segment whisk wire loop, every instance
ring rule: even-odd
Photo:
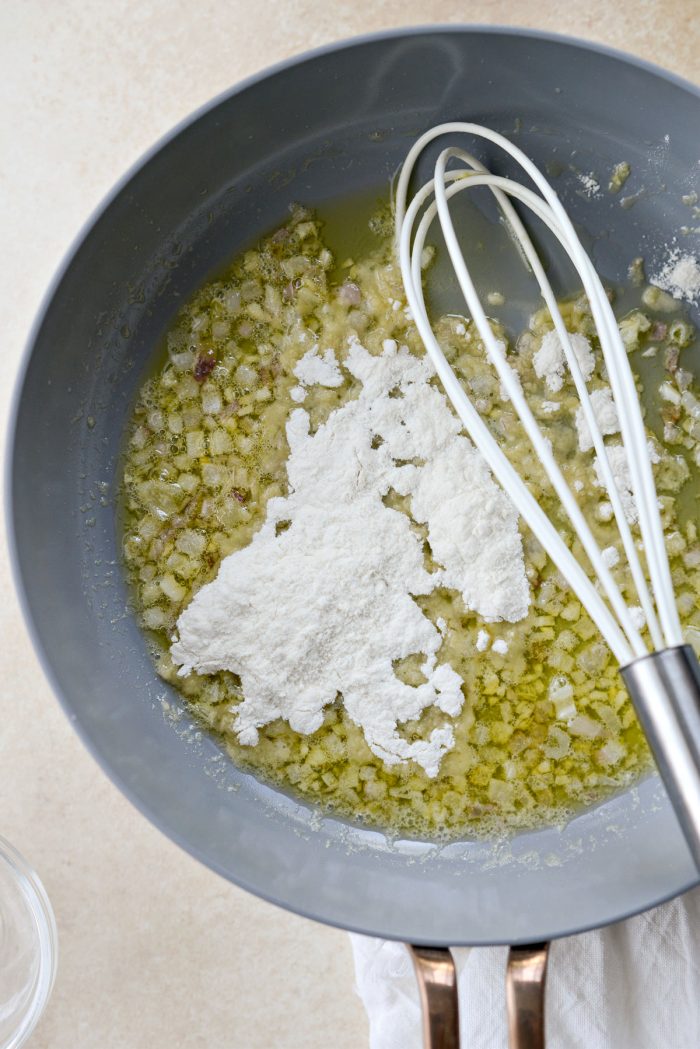
[[[439,377],[466,430],[483,455],[490,468],[554,563],[570,583],[610,646],[618,661],[623,664],[628,663],[632,657],[632,651],[626,638],[598,592],[504,453],[467,395],[448,362],[433,332],[427,315],[421,280],[406,281],[407,299],[420,335],[432,359]],[[410,204],[401,230],[400,251],[401,266],[404,274],[411,273],[411,255],[410,236],[412,226],[422,202],[420,193]]]
[[[634,583],[655,647],[662,647],[664,642],[646,579],[624,509],[586,383],[550,283],[547,278],[540,259],[523,224],[509,200],[507,193],[495,188],[500,182],[477,162],[479,171],[487,178],[501,209],[512,236],[533,272],[551,317],[579,396],[583,413],[600,466],[602,479],[613,508],[613,512],[626,556],[629,563]],[[565,235],[557,225],[550,208],[535,194],[527,190],[520,198],[550,229],[570,257]],[[475,158],[461,150],[453,149],[452,154],[471,166]],[[639,655],[641,639],[637,633],[634,646]],[[509,193],[517,184],[508,179],[507,187]]]
[[[683,644],[645,434],[634,380],[610,302],[597,275],[552,187],[525,154],[498,133],[475,124],[453,123],[431,129],[414,144],[401,171],[396,192],[397,245],[409,304],[424,342],[448,394],[473,440],[533,531],[591,615],[622,665],[648,650],[587,523],[522,392],[518,376],[509,365],[487,319],[455,233],[448,202],[455,194],[480,185],[491,188],[513,239],[533,273],[549,311],[579,397],[628,562],[654,647]],[[499,447],[463,389],[438,344],[428,319],[422,286],[421,261],[426,235],[437,214],[460,287],[504,390],[514,406],[615,613],[616,620],[590,580]],[[618,416],[650,579],[661,622],[657,615],[581,367],[541,261],[510,199],[515,198],[530,209],[554,234],[580,275],[595,322]],[[420,189],[406,211],[408,184],[416,159],[428,143],[440,135],[456,131],[469,133],[496,143],[517,160],[541,192],[541,196],[516,181],[490,173],[480,161],[462,149],[450,147],[441,152],[435,166],[435,178]],[[447,164],[454,158],[466,166],[447,171]],[[426,206],[411,243],[411,236],[419,211]]]
[[[630,642],[634,655],[643,655],[647,649],[618,587],[603,560],[601,551],[552,453],[551,448],[523,395],[517,375],[507,363],[492,332],[461,252],[450,216],[444,184],[444,163],[447,158],[442,154],[436,167],[435,191],[437,208],[448,249],[461,289],[506,393],[511,401],[566,513],[578,535],[586,553]],[[577,370],[586,401],[590,401],[578,363],[572,350],[571,355],[572,368]],[[465,182],[467,187],[488,177],[476,177]],[[597,426],[591,409],[594,432]]]

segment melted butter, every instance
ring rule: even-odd
[[[339,701],[328,709],[323,726],[311,736],[299,736],[282,721],[262,728],[257,747],[242,747],[235,736],[235,710],[241,684],[229,673],[179,680],[166,650],[176,617],[198,587],[214,576],[222,556],[246,545],[264,519],[267,500],[286,491],[284,424],[292,408],[293,367],[309,346],[290,335],[296,324],[339,348],[351,324],[370,348],[393,336],[422,352],[402,312],[392,306],[402,297],[398,273],[387,268],[388,216],[376,218],[376,193],[322,213],[323,229],[308,216],[298,216],[292,237],[248,250],[224,273],[201,289],[177,318],[152,378],[145,385],[135,410],[124,468],[124,546],[138,613],[152,636],[160,673],[183,692],[196,715],[218,736],[234,761],[279,786],[346,817],[404,833],[443,839],[466,833],[487,834],[559,821],[634,781],[651,766],[646,745],[611,658],[582,609],[525,530],[524,538],[534,604],[520,624],[483,624],[452,591],[439,591],[418,601],[431,620],[445,619],[446,635],[439,659],[449,661],[464,681],[465,707],[455,722],[456,743],[433,780],[412,764],[389,769],[373,754]],[[660,467],[668,475],[661,493],[667,530],[678,534],[673,562],[677,588],[687,595],[685,620],[700,631],[697,609],[700,580],[694,524],[698,484],[681,484],[679,460],[692,463],[693,448],[673,445]],[[439,322],[441,338],[464,381],[477,383],[491,406],[492,420],[520,466],[541,489],[543,503],[556,516],[535,463],[495,393],[475,337],[468,353],[452,318]],[[566,468],[570,479],[583,478],[586,509],[593,518],[602,494],[590,485],[590,465],[572,446],[571,391],[565,393],[561,415],[544,420],[557,447],[567,447]],[[656,391],[667,373],[663,339],[655,357],[643,356],[651,343],[645,333],[632,357],[644,390],[648,425],[661,439],[665,430]],[[357,392],[349,381],[337,389],[311,388],[305,403],[315,426]],[[402,728],[408,739],[425,735],[445,716],[432,709]],[[337,286],[348,280],[362,288],[362,309],[337,307]],[[570,301],[565,315],[572,330],[587,330],[587,312]],[[570,683],[577,720],[561,717],[561,679]],[[196,362],[213,353],[218,366],[199,383],[192,377]],[[619,298],[622,314],[638,306],[638,290]],[[615,539],[605,522],[595,522],[603,546]],[[416,669],[409,661],[399,669],[406,683],[415,683]],[[492,643],[479,652],[476,642],[479,630],[486,630]],[[473,232],[477,252],[483,239],[478,223]],[[505,655],[493,650],[493,640],[507,643]],[[242,306],[232,315],[227,306],[239,296]],[[284,297],[295,280],[292,303]],[[297,274],[301,258],[311,265]]]

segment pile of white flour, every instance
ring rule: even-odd
[[[381,355],[375,357],[353,341],[343,366],[363,385],[358,397],[335,410],[312,435],[307,411],[295,408],[287,423],[289,496],[269,500],[265,524],[247,547],[223,559],[216,580],[202,588],[179,618],[171,653],[182,674],[228,670],[240,676],[244,699],[237,708],[236,730],[242,744],[255,745],[260,727],[282,717],[298,732],[311,733],[322,725],[324,708],[340,696],[351,719],[361,727],[370,748],[389,765],[413,758],[433,777],[445,752],[455,744],[450,722],[434,729],[426,739],[408,742],[397,727],[433,705],[452,717],[463,707],[462,681],[450,665],[436,662],[443,635],[412,599],[444,586],[459,591],[467,607],[486,620],[519,621],[528,611],[529,595],[516,510],[491,476],[483,459],[464,435],[443,394],[430,383],[433,366],[387,339]],[[303,383],[337,384],[335,356],[323,355],[298,376]],[[420,652],[425,682],[415,687],[403,683],[394,673],[394,662]],[[392,490],[409,498],[412,518],[385,505],[383,498]],[[426,570],[421,536],[414,522],[425,526],[437,571]]]
[[[696,257],[688,253],[682,253],[679,248],[673,247],[668,253],[665,263],[651,279],[651,283],[668,292],[675,298],[692,303],[700,302],[700,263]]]

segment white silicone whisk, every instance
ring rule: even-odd
[[[464,426],[516,508],[591,616],[616,658],[696,864],[700,871],[700,667],[692,648],[684,643],[671,577],[645,429],[635,382],[614,313],[602,284],[555,191],[531,160],[504,136],[481,125],[458,122],[437,126],[420,137],[408,154],[398,180],[395,205],[397,245],[405,291],[417,328],[446,392]],[[457,193],[487,185],[494,195],[510,233],[530,266],[553,322],[580,401],[649,634],[651,646],[640,631],[551,448],[529,406],[518,380],[489,324],[453,226],[449,202]],[[437,217],[465,303],[482,339],[487,354],[585,551],[589,566],[580,564],[497,442],[449,364],[432,329],[424,298],[421,261],[428,231]],[[643,559],[631,530],[587,385],[544,267],[512,203],[513,198],[535,214],[552,232],[575,267],[589,302],[619,420],[639,526]],[[421,151],[438,137],[457,134],[488,140],[514,158],[537,189],[491,172],[472,154],[451,144],[440,152],[433,176],[408,202],[409,181]]]

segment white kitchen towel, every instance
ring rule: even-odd
[[[700,1045],[700,889],[625,922],[553,943],[550,951],[546,995],[546,1029],[548,1049],[698,1049]],[[352,935],[357,987],[370,1021],[370,1049],[422,1049],[420,1012],[416,979],[408,952],[403,944]],[[508,948],[462,948],[455,951],[458,973],[461,1040],[464,1049],[507,1049],[505,999],[505,967]]]

